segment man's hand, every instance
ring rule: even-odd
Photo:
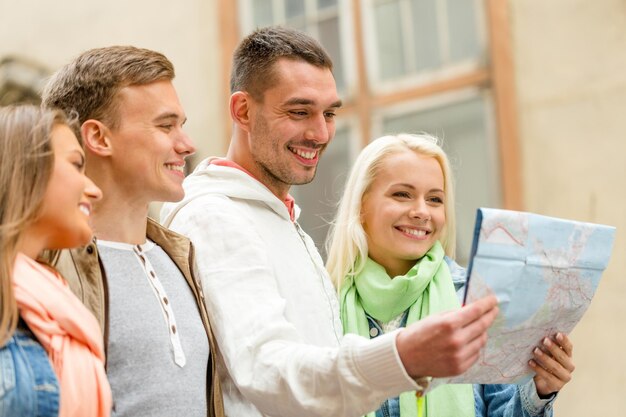
[[[424,376],[441,377],[455,376],[461,374],[471,367],[478,358],[481,348],[485,345],[487,338],[486,332],[498,313],[497,300],[495,296],[488,296],[466,306],[459,310],[433,315],[412,324],[398,333],[396,344],[400,358],[408,374],[415,378]]]

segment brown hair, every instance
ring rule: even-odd
[[[74,129],[76,123],[68,119],[62,111],[45,109],[30,105],[0,107],[0,347],[11,336],[17,325],[18,313],[12,286],[12,268],[23,231],[37,219],[41,211],[43,199],[52,173],[54,159],[51,135],[53,128],[58,125],[67,125]]]
[[[317,67],[326,68],[332,71],[333,66],[331,58],[319,42],[303,32],[288,28],[274,26],[257,29],[245,38],[239,45],[234,54],[230,84],[231,93],[238,91],[246,91],[256,100],[262,100],[262,96],[265,91],[276,83],[276,77],[274,73],[274,64],[281,58],[304,61]]]
[[[117,127],[119,120],[116,97],[119,90],[127,86],[142,85],[164,80],[172,80],[175,75],[173,64],[162,54],[151,50],[127,46],[112,46],[88,50],[54,74],[45,86],[42,98],[43,106],[51,108],[60,108],[68,114],[72,111],[78,112],[80,126],[88,119],[100,120],[113,129]]]

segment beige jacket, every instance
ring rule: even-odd
[[[71,289],[96,317],[103,331],[105,350],[108,343],[108,301],[107,282],[103,267],[100,263],[96,244],[93,242],[82,248],[49,253],[46,260],[57,269],[68,282]],[[208,416],[213,417],[224,417],[222,394],[220,383],[216,371],[216,365],[213,359],[217,354],[217,345],[210,326],[204,300],[204,296],[200,282],[196,278],[194,255],[193,247],[188,239],[161,226],[151,219],[147,221],[147,237],[161,247],[171,258],[183,274],[195,297],[202,320],[206,330],[211,352],[209,369],[211,374],[207,375],[208,385],[212,388],[207,390],[207,396],[210,406]]]

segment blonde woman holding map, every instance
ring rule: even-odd
[[[455,251],[455,229],[454,196],[450,166],[446,155],[437,143],[437,139],[427,135],[400,134],[380,138],[368,145],[358,157],[349,177],[328,242],[328,270],[339,290],[344,331],[372,338],[419,320],[431,314],[460,308],[460,302],[456,292],[464,283],[465,270],[452,261]],[[529,365],[537,374],[524,385],[471,385],[456,384],[440,385],[421,398],[410,392],[386,400],[377,411],[370,413],[368,417],[392,416],[397,417],[551,416],[556,394],[571,378],[574,367],[572,360],[572,343],[564,333],[539,341]],[[434,345],[430,357],[436,358],[439,353]]]

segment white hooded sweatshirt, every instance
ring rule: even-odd
[[[361,416],[375,409],[387,398],[418,387],[404,370],[395,345],[396,331],[371,340],[354,335],[343,336],[336,293],[313,241],[290,216],[284,203],[261,183],[239,169],[211,164],[205,159],[184,182],[186,198],[178,203],[168,203],[163,208],[161,218],[164,225],[190,238],[195,247],[197,267],[212,325],[218,344],[217,362],[223,390],[226,416],[234,417],[283,416]]]

